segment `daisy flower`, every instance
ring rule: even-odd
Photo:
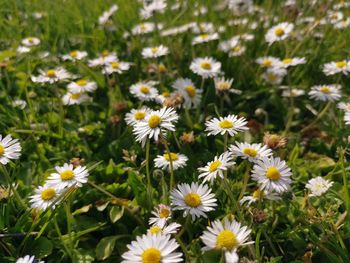
[[[338,104],[338,108],[343,110],[347,113],[348,112],[350,112],[350,103],[346,103],[342,102]]]
[[[150,112],[143,121],[138,122],[134,127],[133,131],[136,136],[136,140],[140,142],[144,145],[147,138],[151,139],[152,137],[157,142],[161,133],[165,134],[166,131],[175,131],[174,123],[178,120],[179,117],[175,110],[172,108],[163,107],[162,109],[155,111]]]
[[[177,169],[185,167],[188,160],[187,156],[183,155],[185,154],[173,153],[169,153],[171,154],[166,153],[163,155],[159,155],[154,159],[155,165],[155,167],[160,168],[164,170],[170,170],[170,160],[171,158],[173,169],[173,170],[177,170]]]
[[[169,225],[161,227],[157,226],[158,225],[150,227],[147,232],[154,235],[155,234],[162,233],[160,234],[167,235],[174,234],[178,232],[178,230],[181,226],[180,224],[173,222],[175,223],[170,223]]]
[[[208,78],[217,76],[220,71],[221,67],[221,63],[216,61],[212,58],[206,57],[204,58],[195,58],[192,62],[190,66],[190,69],[195,73],[199,75],[203,78]]]
[[[94,67],[107,65],[112,62],[117,61],[119,61],[118,60],[117,56],[115,52],[109,52],[108,50],[104,50],[100,55],[100,56],[94,59],[89,60],[88,63],[89,67]]]
[[[312,192],[308,195],[311,196],[320,196],[324,194],[333,184],[333,182],[328,180],[323,179],[322,177],[318,176],[318,177],[310,179],[306,185],[305,184],[305,188],[309,189]]]
[[[184,100],[183,105],[185,109],[195,108],[198,107],[201,101],[202,95],[202,90],[196,89],[193,82],[189,79],[185,78],[179,78],[172,84],[173,88],[179,92],[182,96]]]
[[[115,4],[113,5],[98,18],[98,21],[99,25],[105,25],[113,14],[118,10],[118,6]]]
[[[299,58],[301,57],[296,57],[294,58],[285,58],[281,61],[280,66],[284,68],[288,68],[289,67],[298,65],[303,64],[307,63],[306,62],[305,58],[303,57]]]
[[[235,163],[230,156],[228,152],[225,152],[219,156],[215,156],[213,161],[206,163],[208,164],[204,167],[197,168],[200,173],[198,177],[200,178],[204,177],[203,183],[204,182],[209,181],[212,183],[217,177],[224,178],[224,171],[227,171],[228,168],[232,167]]]
[[[31,80],[35,83],[48,83],[53,84],[53,83],[67,80],[73,77],[74,76],[63,68],[61,67],[59,67],[54,69],[49,69],[45,71],[43,70],[39,70],[39,73],[41,73],[37,76],[31,76]]]
[[[140,35],[149,33],[154,31],[156,27],[154,23],[150,22],[146,22],[135,26],[132,30],[132,34],[135,35]]]
[[[206,127],[205,131],[208,132],[208,135],[215,135],[219,134],[223,135],[227,133],[231,136],[233,136],[239,132],[241,132],[245,130],[248,130],[248,127],[246,127],[247,122],[245,118],[243,117],[238,118],[237,116],[232,114],[225,117],[215,118],[214,118],[205,122]]]
[[[62,190],[54,186],[47,184],[43,185],[45,186],[40,186],[36,189],[35,190],[33,195],[29,197],[29,202],[31,205],[31,207],[40,210],[45,210],[51,206],[53,208],[57,205],[58,205],[59,201],[58,199],[61,194],[63,193]]]
[[[287,89],[283,90],[282,95],[284,97],[296,97],[301,96],[305,94],[305,91],[301,89],[293,88],[289,89]]]
[[[337,84],[332,84],[334,85],[323,85],[315,86],[311,87],[311,91],[308,94],[311,96],[309,97],[318,101],[335,101],[340,99],[341,97],[340,91],[341,87],[341,86]]]
[[[24,39],[21,42],[24,46],[29,47],[35,46],[39,45],[41,41],[40,40],[39,38],[33,37],[28,37]]]
[[[260,189],[265,190],[269,192],[276,191],[277,193],[281,193],[290,190],[291,178],[292,175],[291,170],[287,165],[285,161],[280,160],[280,158],[266,158],[266,157],[259,160],[258,159],[256,163],[253,167],[252,175],[252,179],[260,184]]]
[[[239,247],[247,245],[254,243],[254,241],[247,241],[251,232],[252,231],[245,226],[241,226],[241,224],[235,220],[231,221],[226,217],[223,222],[216,220],[205,230],[200,238],[205,245],[202,249],[203,251],[214,250],[222,250],[225,254],[225,259],[227,263],[231,263],[238,262],[238,256],[236,252]]]
[[[150,217],[149,222],[150,225],[157,226],[161,228],[163,228],[169,219],[171,219],[172,214],[171,212],[171,208],[168,206],[163,204],[159,204],[152,212],[153,217]]]
[[[154,0],[152,1],[144,1],[144,5],[143,8],[140,9],[140,15],[143,19],[147,19],[153,16],[155,12],[164,13],[165,9],[167,6],[167,4],[165,0]]]
[[[44,263],[44,261],[41,261],[35,260],[35,256],[26,255],[25,257],[18,258],[15,263]]]
[[[284,77],[287,73],[286,69],[284,68],[280,68],[272,67],[274,68],[269,68],[262,74],[262,78],[267,82],[274,85],[278,85],[282,83]]]
[[[0,162],[2,165],[6,165],[12,159],[18,159],[21,155],[21,151],[22,149],[20,144],[17,139],[12,139],[11,135],[7,135],[6,137],[2,138],[2,136],[0,133]]]
[[[193,38],[192,43],[192,45],[200,44],[209,42],[215,40],[219,39],[219,37],[218,33],[214,32],[216,33],[208,34],[202,34]]]
[[[155,99],[158,95],[158,90],[154,87],[155,83],[154,81],[148,81],[146,82],[139,82],[130,86],[129,91],[130,89],[130,93],[140,100],[143,101],[150,101]]]
[[[16,52],[20,54],[24,54],[29,52],[32,50],[28,47],[24,46],[18,46],[16,50]]]
[[[262,158],[271,156],[273,154],[271,149],[270,149],[265,145],[260,144],[262,143],[255,143],[253,144],[236,142],[235,145],[231,145],[229,149],[231,153],[235,156],[242,157],[240,158],[247,159],[251,162],[256,162],[257,160]]]
[[[164,235],[160,233],[155,235],[150,233],[149,234],[136,237],[136,241],[132,241],[131,244],[127,245],[128,251],[122,254],[123,259],[122,263],[167,263],[183,262],[182,253],[174,252],[179,246],[175,239],[171,239],[171,235]]]
[[[279,66],[281,62],[278,58],[270,56],[266,56],[268,57],[261,57],[256,60],[256,64],[257,62],[261,67],[266,68],[274,67],[278,67],[278,64]]]
[[[62,55],[62,59],[65,61],[76,61],[84,59],[86,56],[87,58],[88,53],[85,51],[74,50],[68,53],[69,54]]]
[[[68,188],[72,186],[80,187],[85,183],[87,182],[89,174],[87,168],[84,166],[78,166],[74,168],[72,164],[68,164],[66,163],[62,166],[56,166],[55,168],[57,172],[53,173],[49,176],[47,180],[47,184],[53,186],[57,187],[59,189]]]
[[[347,125],[350,124],[350,113],[346,112],[344,116],[345,125],[346,123]]]
[[[142,53],[143,58],[155,58],[163,56],[168,54],[169,53],[169,49],[166,47],[162,45],[161,45],[157,47],[151,47],[143,48]]]
[[[266,36],[265,34],[265,39],[269,44],[270,45],[275,42],[278,41],[284,40],[289,36],[292,31],[294,27],[294,25],[290,23],[286,22],[284,22],[279,24],[278,24],[267,31]]]
[[[264,190],[256,189],[251,196],[247,196],[243,197],[240,201],[241,206],[242,205],[245,203],[249,203],[246,205],[250,206],[251,204],[263,199],[273,200],[274,201],[282,199],[276,194],[278,193],[268,192],[265,190]]]
[[[117,61],[110,61],[103,66],[102,73],[105,74],[109,75],[115,73],[121,74],[125,71],[129,70],[131,65],[131,64],[127,62]]]
[[[338,73],[342,73],[345,75],[347,75],[349,73],[350,69],[350,61],[345,60],[341,60],[341,61],[334,62],[330,62],[323,65],[323,71],[325,75],[330,76],[328,75],[333,75]]]
[[[221,78],[214,78],[214,81],[216,93],[217,94],[224,92],[230,91],[232,84],[234,79],[226,79],[223,77]]]
[[[170,195],[171,203],[173,207],[173,210],[184,210],[183,216],[191,215],[193,221],[194,220],[202,216],[206,218],[207,217],[206,213],[214,210],[217,205],[216,202],[217,200],[211,190],[207,185],[192,182],[191,185],[185,183],[177,185],[177,188],[172,190]]]
[[[72,93],[91,92],[97,89],[97,85],[96,82],[88,81],[84,79],[81,79],[74,82],[69,83],[67,87],[68,91]]]
[[[73,105],[77,104],[78,105],[83,103],[86,102],[90,101],[91,99],[87,94],[83,93],[73,93],[69,92],[62,97],[62,101],[64,105]]]
[[[133,109],[128,113],[126,113],[125,118],[126,123],[131,126],[133,126],[137,123],[145,119],[146,115],[152,110],[147,107],[143,107],[139,109]]]

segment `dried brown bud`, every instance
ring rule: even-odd
[[[194,142],[194,136],[193,131],[189,132],[184,132],[180,138],[180,141],[185,144],[190,144]]]
[[[266,221],[268,217],[268,214],[262,210],[255,208],[254,208],[252,212],[253,212],[253,221],[256,223],[262,223]]]
[[[163,106],[168,107],[172,107],[176,108],[176,107],[181,105],[182,104],[184,100],[181,94],[179,93],[177,93],[172,96],[169,96],[171,97],[165,99],[163,103]]]
[[[128,103],[125,101],[117,101],[119,102],[115,102],[113,105],[113,109],[116,111],[122,111],[128,108]]]
[[[285,147],[287,143],[287,139],[284,137],[277,134],[271,134],[267,132],[267,133],[264,134],[263,141],[268,147],[272,149],[283,148]]]
[[[77,167],[83,165],[85,162],[85,160],[80,158],[81,157],[75,157],[71,159],[70,162],[74,167]]]
[[[110,120],[113,125],[115,125],[119,123],[122,119],[119,115],[114,115],[110,117]]]

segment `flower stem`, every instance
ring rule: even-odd
[[[146,168],[147,186],[147,196],[149,205],[149,209],[152,209],[152,189],[150,173],[149,161],[150,149],[150,140],[151,139],[147,138],[146,147]]]
[[[301,134],[302,133],[308,130],[314,126],[321,118],[327,111],[329,108],[331,104],[331,102],[328,102],[324,108],[320,111],[315,120],[301,130]]]
[[[173,162],[170,150],[167,143],[166,139],[163,137],[162,136],[162,141],[166,149],[166,153],[168,154],[170,166],[170,183],[169,190],[171,191],[173,187],[174,183],[174,175]]]

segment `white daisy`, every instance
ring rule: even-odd
[[[184,108],[187,109],[194,108],[198,107],[201,101],[203,91],[196,88],[194,84],[190,79],[185,78],[179,78],[172,84],[173,88],[179,92],[182,96],[184,100],[183,105]]]
[[[190,66],[190,69],[195,73],[199,75],[203,78],[209,78],[217,76],[220,71],[221,67],[221,63],[213,59],[213,58],[206,57],[204,58],[195,58],[192,62]]]
[[[271,157],[272,158],[263,158],[257,161],[253,168],[252,175],[252,179],[260,184],[260,189],[265,190],[269,192],[276,191],[277,193],[281,193],[289,190],[291,182],[292,182],[290,177],[292,176],[291,169],[287,165],[285,161],[281,161],[279,157],[275,158]]]
[[[341,60],[341,61],[334,62],[330,62],[323,65],[323,71],[325,75],[330,76],[328,75],[333,75],[338,73],[342,73],[345,75],[347,75],[350,71],[350,61],[345,60]]]
[[[340,92],[341,86],[337,84],[333,84],[331,85],[323,85],[315,86],[311,87],[311,91],[308,94],[311,96],[309,97],[318,101],[335,101],[340,99],[341,98],[341,94]]]
[[[328,180],[323,179],[322,177],[318,176],[318,177],[310,179],[306,185],[305,184],[305,188],[309,189],[312,192],[308,195],[311,196],[320,196],[324,194],[333,184],[333,182]]]
[[[167,4],[165,0],[154,0],[150,1],[144,1],[143,9],[142,7],[140,10],[140,15],[143,19],[147,19],[153,16],[156,12],[160,13],[164,13],[165,10],[167,6]]]
[[[23,54],[30,52],[32,50],[28,47],[24,46],[18,46],[16,50],[18,52],[16,53]]]
[[[43,70],[39,70],[39,73],[41,73],[37,76],[32,76],[31,79],[33,82],[38,83],[48,83],[52,84],[56,82],[65,81],[73,77],[74,76],[63,68],[61,67],[60,67],[53,69],[49,69],[45,71]]]
[[[6,137],[2,138],[2,136],[0,133],[0,162],[2,165],[6,165],[12,159],[18,159],[21,155],[21,151],[22,149],[20,144],[17,139],[12,139],[11,135],[7,135]]]
[[[291,89],[287,89],[283,90],[282,95],[284,97],[296,97],[301,96],[305,94],[305,91],[301,89],[293,88]]]
[[[132,30],[132,34],[135,35],[140,35],[149,33],[154,31],[156,27],[154,23],[150,22],[146,22],[135,26]]]
[[[219,134],[223,135],[227,133],[231,136],[233,136],[239,132],[241,132],[245,130],[248,130],[248,127],[246,127],[247,122],[245,118],[243,117],[238,118],[238,116],[232,114],[225,117],[215,118],[214,118],[205,122],[206,127],[205,131],[208,132],[208,135],[215,135]]]
[[[171,219],[172,214],[171,212],[171,208],[168,206],[163,204],[159,204],[152,212],[152,215],[154,215],[154,217],[150,217],[149,222],[150,225],[157,226],[161,228],[163,228],[169,219]]]
[[[338,108],[343,110],[346,112],[344,113],[350,112],[350,103],[346,103],[342,102],[338,104]]]
[[[126,113],[125,118],[126,123],[131,126],[133,126],[137,123],[145,119],[146,115],[152,110],[147,107],[143,107],[139,109],[133,109],[128,113]]]
[[[26,255],[25,257],[18,258],[15,263],[44,263],[44,261],[41,261],[35,260],[35,256]]]
[[[167,235],[174,234],[178,232],[178,230],[181,226],[180,224],[173,222],[166,226],[161,227],[156,225],[157,226],[151,226],[148,230],[147,232],[154,235],[157,234],[162,233],[160,234]]]
[[[35,190],[33,195],[29,197],[29,202],[31,205],[31,207],[40,210],[45,210],[51,206],[53,209],[60,202],[59,198],[62,193],[62,189],[60,189],[54,186],[47,184],[43,185],[45,186],[40,186],[36,189]]]
[[[264,190],[256,189],[251,196],[245,196],[240,200],[240,204],[242,205],[245,203],[249,203],[246,205],[250,206],[253,203],[263,199],[266,199],[276,201],[281,199],[281,197],[276,193],[270,192],[266,192],[268,191]]]
[[[270,56],[266,56],[268,57],[261,57],[256,60],[256,64],[257,63],[262,67],[266,68],[277,67],[279,66],[281,62],[278,58]]]
[[[202,216],[206,218],[207,217],[206,213],[214,210],[217,205],[216,202],[217,200],[211,190],[207,185],[192,182],[191,185],[185,183],[177,185],[177,188],[172,190],[170,195],[171,203],[173,207],[173,210],[184,210],[183,216],[191,215],[193,221],[194,220]]]
[[[290,34],[292,31],[294,27],[294,25],[290,23],[286,22],[284,22],[274,26],[268,30],[265,36],[265,40],[271,45],[273,43],[277,41],[285,40]]]
[[[104,50],[100,55],[100,56],[94,59],[89,60],[88,63],[89,67],[94,67],[107,65],[110,63],[115,62],[113,61],[118,61],[117,54],[114,52],[109,52],[108,50]]]
[[[345,125],[346,123],[347,125],[350,124],[350,113],[346,112],[344,116]]]
[[[67,87],[68,91],[72,93],[91,92],[97,89],[97,85],[96,82],[88,81],[84,79],[80,79],[80,80],[75,81],[68,84]]]
[[[143,58],[155,58],[163,56],[168,54],[169,53],[169,49],[166,47],[162,45],[154,47],[151,47],[143,48],[142,53]]]
[[[53,173],[49,176],[47,180],[47,184],[53,186],[57,187],[59,189],[68,188],[72,186],[80,187],[89,180],[88,179],[89,174],[87,168],[84,166],[79,166],[74,168],[72,164],[68,164],[66,163],[62,166],[56,166],[55,168],[57,172]]]
[[[287,68],[293,66],[299,65],[301,64],[305,64],[306,62],[305,58],[303,57],[297,57],[293,58],[284,58],[281,62],[279,66],[284,67],[282,68]]]
[[[216,94],[223,93],[221,92],[233,91],[231,90],[230,90],[234,79],[226,79],[223,77],[221,78],[214,78],[214,79]]]
[[[151,139],[152,137],[157,142],[161,133],[165,136],[166,131],[175,131],[174,123],[178,120],[179,117],[175,110],[172,108],[163,107],[162,109],[155,111],[150,112],[143,121],[138,122],[134,127],[133,131],[136,136],[136,140],[140,142],[144,145],[147,138]]]
[[[62,101],[64,105],[73,105],[77,104],[78,105],[86,102],[91,101],[91,99],[87,94],[83,93],[73,93],[69,92],[62,97]]]
[[[85,51],[74,50],[69,53],[64,55],[62,55],[62,59],[65,61],[76,61],[84,59],[86,56],[87,58],[88,53]]]
[[[121,74],[125,71],[129,70],[131,65],[131,63],[120,61],[111,61],[106,63],[105,63],[102,70],[102,73],[105,74],[109,75],[115,73]]]
[[[112,15],[118,10],[118,6],[115,4],[113,5],[98,18],[98,21],[99,25],[105,25],[109,20]]]
[[[225,152],[219,156],[215,156],[213,161],[206,163],[208,164],[204,167],[197,168],[200,173],[198,177],[200,178],[204,177],[203,183],[204,182],[210,181],[212,183],[217,177],[224,178],[224,173],[228,168],[232,167],[235,163],[230,156],[228,152]]]
[[[20,42],[25,46],[30,47],[39,45],[41,41],[40,40],[39,38],[33,37],[28,37],[24,39]]]
[[[234,220],[230,221],[226,216],[223,223],[219,220],[215,220],[211,225],[213,226],[208,226],[206,232],[205,230],[200,238],[205,245],[202,249],[203,251],[214,250],[212,249],[224,251],[225,255],[225,259],[227,263],[233,263],[238,262],[238,258],[237,251],[239,247],[247,245],[254,243],[254,241],[248,241],[251,230],[245,226],[241,226],[241,223]]]
[[[281,68],[271,67],[273,68],[269,68],[262,74],[262,78],[267,82],[274,85],[278,85],[282,83],[284,77],[287,73],[286,69],[285,68]]]
[[[171,235],[164,235],[160,233],[155,235],[148,233],[149,234],[136,237],[136,241],[132,241],[131,244],[127,245],[128,251],[122,254],[123,262],[122,263],[168,263],[183,262],[182,253],[174,252],[179,246],[175,239],[171,239]]]
[[[231,145],[229,149],[234,156],[236,156],[240,157],[244,159],[248,159],[251,162],[256,162],[257,160],[262,158],[271,156],[273,154],[271,149],[270,149],[265,145],[260,144],[262,143],[255,143],[253,144],[236,142],[235,145]]]
[[[132,94],[137,98],[142,101],[150,101],[155,99],[158,95],[158,90],[154,87],[155,83],[154,81],[148,81],[144,82],[139,82],[135,84],[131,85],[129,89],[131,94]]]
[[[192,45],[201,44],[201,43],[205,43],[215,40],[219,39],[219,37],[218,33],[214,32],[216,33],[208,34],[202,34],[197,36],[193,38],[192,43]]]
[[[173,170],[177,170],[177,169],[185,167],[188,160],[187,156],[183,154],[175,153],[169,153],[171,154],[166,153],[163,155],[159,155],[154,159],[155,165],[155,167],[160,168],[164,170],[170,170],[170,160],[171,158],[173,169]]]

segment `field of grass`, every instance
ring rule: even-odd
[[[0,262],[32,263],[37,262],[116,262],[169,263],[173,262],[282,263],[350,263],[350,166],[349,161],[350,125],[350,2],[330,0],[261,1],[217,0],[157,0],[151,1],[99,0],[0,0]]]

